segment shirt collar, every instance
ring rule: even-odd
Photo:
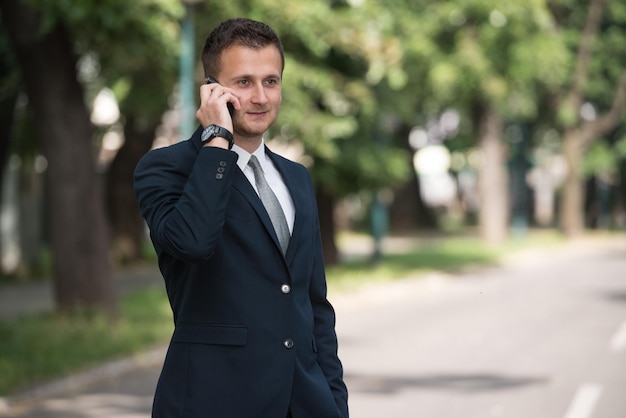
[[[255,155],[264,171],[265,171],[266,158],[265,151],[265,146],[263,138],[262,141],[258,148],[251,154],[242,148],[235,144],[233,146],[231,150],[238,154],[237,164],[242,171],[246,168],[250,159],[251,155]]]

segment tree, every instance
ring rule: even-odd
[[[2,195],[3,183],[6,163],[9,157],[10,143],[10,138],[12,134],[15,120],[14,111],[19,92],[17,80],[18,78],[7,38],[0,32],[0,196]]]
[[[96,94],[104,87],[111,88],[118,100],[122,117],[113,129],[123,131],[123,144],[108,167],[103,167],[106,173],[105,198],[111,237],[113,261],[132,261],[140,257],[144,239],[145,224],[139,213],[135,199],[132,180],[134,168],[138,161],[151,147],[163,114],[169,106],[169,97],[174,89],[177,72],[179,21],[183,7],[178,0],[160,1],[146,1],[135,4],[122,1],[94,2],[74,1],[63,3],[32,0],[33,4],[41,10],[46,22],[61,21],[67,28],[68,36],[81,59],[89,64],[89,71],[81,72],[81,82],[85,90],[85,102],[91,104]],[[97,130],[96,143],[111,126]]]
[[[626,106],[626,69],[623,64],[626,57],[626,8],[622,2],[607,0],[591,0],[586,8],[567,1],[551,1],[551,8],[555,21],[570,40],[570,46],[573,56],[570,76],[568,81],[556,95],[555,108],[562,133],[562,150],[568,166],[568,170],[562,192],[562,202],[560,210],[561,228],[568,237],[580,236],[584,229],[584,182],[582,170],[583,156],[591,144],[623,123]],[[589,109],[593,109],[592,102],[604,112],[598,116],[586,116],[581,110],[586,101]]]
[[[115,261],[130,262],[140,258],[145,235],[145,224],[137,207],[132,180],[135,167],[141,157],[151,149],[163,116],[170,106],[170,99],[178,76],[179,20],[182,13],[181,5],[178,1],[160,2],[146,2],[134,6],[125,1],[102,6],[90,19],[96,20],[91,26],[98,29],[90,37],[89,48],[91,53],[96,55],[100,68],[98,76],[99,83],[111,87],[118,101],[122,118],[124,143],[107,169],[106,196],[107,208],[112,236],[113,253]],[[115,22],[114,26],[106,26],[110,21]],[[145,15],[151,15],[151,19],[145,19]]]
[[[405,67],[409,73],[407,90],[418,92],[422,110],[428,116],[437,115],[447,108],[458,109],[464,117],[461,128],[470,130],[481,153],[481,160],[478,173],[481,204],[479,218],[479,226],[482,237],[491,242],[500,242],[507,234],[509,213],[507,172],[505,166],[508,150],[503,138],[503,128],[510,122],[530,120],[536,117],[538,109],[537,97],[544,86],[558,85],[564,77],[559,69],[566,57],[562,41],[552,30],[548,10],[542,2],[473,0],[441,2],[387,2],[388,7],[396,7],[396,26],[405,41]]]
[[[417,176],[411,175],[398,187],[394,189],[394,193],[393,200],[389,206],[389,229],[394,232],[401,233],[417,229],[428,230],[435,230],[438,226],[436,215],[432,208],[428,207],[421,197],[421,185]],[[414,150],[410,146],[407,139],[413,126],[409,125],[409,121],[403,121],[398,132],[398,139],[393,145],[405,150],[408,157],[405,163],[407,167],[407,171],[411,173],[415,171],[413,159]],[[411,123],[415,124],[414,119]]]
[[[66,28],[59,20],[53,20],[44,25],[41,15],[24,2],[12,0],[1,0],[0,11],[11,40],[37,126],[37,136],[48,162],[47,183],[50,233],[54,257],[53,278],[57,306],[62,310],[70,310],[78,308],[99,308],[114,317],[117,310],[117,301],[110,272],[108,256],[108,233],[103,201],[102,186],[96,167],[92,128],[83,95],[84,91],[77,78],[77,58],[74,53],[74,46]]]

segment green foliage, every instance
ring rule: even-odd
[[[15,58],[10,47],[8,39],[0,28],[0,101],[4,101],[8,98],[17,94],[19,83],[19,75],[16,69],[16,65]]]
[[[583,164],[583,173],[588,176],[598,174],[614,172],[618,167],[619,158],[620,158],[619,152],[622,148],[626,148],[624,144],[626,141],[622,140],[617,147],[618,152],[617,154],[608,143],[604,141],[597,141],[592,144],[585,154]]]
[[[551,20],[544,2],[512,1],[508,2],[475,0],[473,1],[435,2],[426,7],[424,19],[433,19],[439,23],[430,27],[427,37],[435,42],[435,47],[428,49],[429,55],[423,58],[433,63],[428,78],[432,83],[432,99],[441,106],[454,105],[462,108],[473,103],[478,99],[499,106],[506,117],[533,117],[536,113],[536,90],[542,86],[552,86],[561,84],[565,75],[563,68],[569,58],[558,34],[550,30]]]
[[[626,159],[626,134],[616,141],[615,147],[615,150],[618,156],[622,159]]]
[[[128,67],[140,67],[146,64],[147,56],[154,53],[164,56],[175,54],[177,50],[178,23],[183,11],[181,2],[175,0],[141,0],[130,2],[122,0],[59,0],[55,1],[39,0],[29,0],[42,14],[43,19],[42,32],[59,22],[68,27],[74,36],[80,54],[99,51],[114,54],[119,61],[125,60]]]
[[[595,36],[591,45],[591,54],[587,63],[589,67],[589,75],[582,86],[583,100],[592,103],[601,112],[609,108],[612,102],[617,81],[624,69],[623,63],[626,62],[626,8],[622,0],[608,0],[604,3],[606,7],[600,24],[599,33]],[[582,37],[582,33],[588,14],[589,2],[580,3],[569,0],[550,0],[549,4],[552,12],[555,26],[560,31],[564,43],[570,56],[570,64],[567,69],[567,78],[563,84],[560,93],[565,95],[573,80],[574,70],[573,65]],[[561,116],[564,126],[572,126],[579,121],[578,112],[574,109],[566,109]],[[557,88],[552,92],[560,92]]]
[[[561,126],[566,127],[572,127],[578,122],[579,118],[579,112],[574,108],[573,104],[568,102],[564,102],[557,110],[555,117],[555,122]]]
[[[197,56],[209,31],[222,20],[241,15],[269,23],[281,35],[286,51],[282,113],[267,139],[301,143],[317,183],[339,197],[356,190],[392,187],[410,174],[402,160],[408,158],[401,132],[448,108],[455,108],[463,116],[460,135],[467,146],[473,141],[473,113],[479,105],[498,109],[505,120],[524,120],[571,127],[580,122],[578,109],[567,103],[554,109],[554,98],[565,96],[571,83],[577,51],[588,12],[588,4],[569,0],[456,0],[444,1],[408,0],[348,1],[340,0],[235,0],[227,1],[206,1],[195,6]],[[104,85],[113,89],[125,117],[149,126],[160,119],[177,80],[180,28],[184,7],[179,0],[27,0],[44,13],[44,29],[59,21],[66,25],[76,40],[76,50],[83,62],[93,61],[94,74],[82,73],[93,97]],[[606,0],[607,10],[589,62],[591,74],[583,87],[585,98],[601,112],[611,104],[616,80],[626,61],[626,7],[621,0]],[[388,119],[396,121],[391,126],[382,122]]]
[[[39,0],[28,0],[43,13],[43,32],[59,22],[67,27],[75,40],[76,50],[84,64],[89,60],[89,65],[81,65],[79,74],[87,89],[89,102],[103,86],[113,86],[123,114],[131,114],[157,121],[167,108],[167,101],[176,80],[179,48],[179,22],[184,10],[180,0],[139,0],[130,2],[123,0],[59,0],[55,1]]]

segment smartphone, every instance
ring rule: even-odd
[[[234,114],[235,110],[233,105],[229,102],[227,105],[228,110],[231,117],[231,120],[234,116]],[[219,82],[215,79],[212,77],[210,76],[206,78],[206,84],[210,84],[215,83],[219,84]]]

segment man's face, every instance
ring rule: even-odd
[[[281,99],[281,73],[282,63],[280,54],[277,48],[272,45],[257,50],[240,45],[235,45],[223,51],[221,57],[221,70],[217,76],[221,84],[235,90],[240,99],[241,109],[236,111],[233,123],[235,137],[255,139],[260,139],[263,135],[275,121],[278,116]]]

